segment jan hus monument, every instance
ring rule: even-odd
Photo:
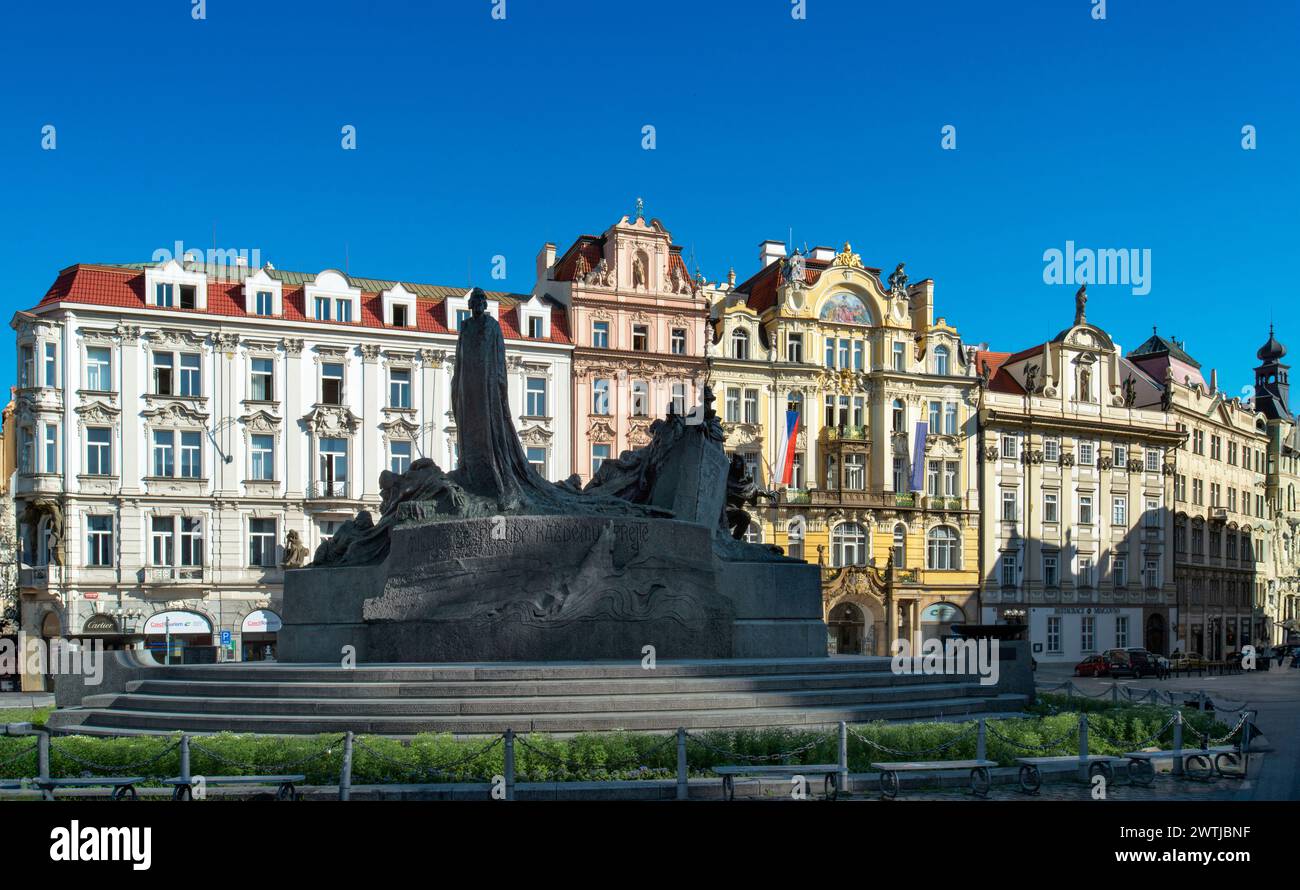
[[[723,452],[723,435],[708,389],[690,415],[669,414],[652,425],[650,444],[605,462],[584,488],[576,477],[555,484],[539,476],[526,459],[509,410],[503,334],[478,288],[470,296],[471,316],[461,325],[455,358],[452,401],[460,465],[447,473],[428,457],[416,461],[405,474],[382,473],[379,519],[364,510],[318,548],[309,566],[286,572],[280,661],[336,663],[350,650],[360,662],[637,660],[652,645],[658,659],[823,656],[827,654],[818,569],[772,548],[740,541],[742,504],[755,502],[755,485]]]

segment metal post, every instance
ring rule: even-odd
[[[689,796],[686,729],[680,726],[677,730],[677,783],[676,800],[687,800]]]
[[[346,731],[344,740],[343,760],[339,788],[339,801],[350,801],[352,779],[354,735],[352,731]]]
[[[848,739],[847,724],[844,720],[839,725],[839,743],[838,747],[839,755],[839,783],[838,790],[845,793],[848,789]]]
[[[1118,705],[1119,695],[1119,689],[1117,681],[1112,681],[1112,704]]]
[[[183,783],[187,785],[190,784],[191,776],[190,753],[190,737],[188,733],[183,733],[180,740],[180,777]]]
[[[1184,773],[1184,760],[1182,755],[1183,741],[1183,716],[1181,710],[1177,710],[1175,716],[1173,742],[1173,772],[1174,776],[1182,776]]]
[[[513,730],[508,728],[504,735],[504,761],[506,796],[506,800],[510,801],[514,800],[515,788],[515,769],[514,734]]]
[[[1085,782],[1089,781],[1088,770],[1088,718],[1086,712],[1080,712],[1079,717],[1078,743],[1079,757],[1078,776],[1081,781]]]
[[[50,778],[50,735],[48,731],[41,731],[37,737],[38,753],[38,776],[41,781],[46,783]],[[44,800],[54,800],[53,792],[42,789]]]
[[[986,733],[985,718],[981,716],[978,720],[976,760],[986,760]]]
[[[1197,692],[1198,698],[1198,708],[1203,714],[1206,710],[1206,693],[1202,690]]]

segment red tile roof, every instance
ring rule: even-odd
[[[976,351],[975,362],[977,372],[982,374],[985,362],[989,365],[989,389],[993,391],[1017,394],[1024,394],[1024,389],[1003,366],[1016,358],[1012,353],[987,351]]]
[[[61,271],[39,305],[44,306],[60,302],[131,308],[154,308],[145,299],[145,276],[142,267],[77,264]],[[287,284],[283,279],[302,280],[304,275],[274,271],[269,274],[282,281],[282,319],[352,327],[399,329],[383,324],[382,299],[378,290],[361,288],[360,319],[356,322],[323,322],[308,318],[305,309],[305,284]],[[426,333],[448,334],[445,298],[463,292],[465,288],[419,285],[409,285],[416,290],[416,330]],[[167,312],[192,312],[199,316],[253,317],[244,308],[243,281],[227,281],[208,277],[206,310],[185,310],[173,307]],[[532,340],[520,332],[518,304],[529,300],[529,295],[486,291],[487,297],[499,303],[499,319],[505,338],[515,340]],[[564,307],[551,301],[551,335],[544,342],[567,344],[572,343]],[[372,286],[397,283],[348,277],[350,282],[362,281]]]

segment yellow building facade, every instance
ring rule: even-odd
[[[945,636],[953,624],[979,621],[979,532],[975,427],[979,383],[969,350],[953,327],[934,315],[934,282],[909,283],[901,265],[886,281],[846,244],[839,252],[825,247],[787,256],[780,242],[763,242],[760,270],[743,283],[710,288],[712,338],[708,358],[708,377],[727,436],[727,452],[742,455],[759,485],[777,495],[753,508],[749,539],[782,547],[786,553],[822,565],[824,615],[832,653],[888,654],[892,640],[905,638],[916,648],[926,639]],[[788,481],[780,461],[790,411],[799,415]]]

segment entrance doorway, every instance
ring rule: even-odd
[[[1165,630],[1163,617],[1158,614],[1152,614],[1147,621],[1145,637],[1145,646],[1151,652],[1162,655],[1166,654],[1165,649]]]
[[[865,617],[861,608],[856,603],[844,602],[834,607],[831,611],[827,621],[829,635],[834,647],[834,654],[864,654],[866,639]]]

